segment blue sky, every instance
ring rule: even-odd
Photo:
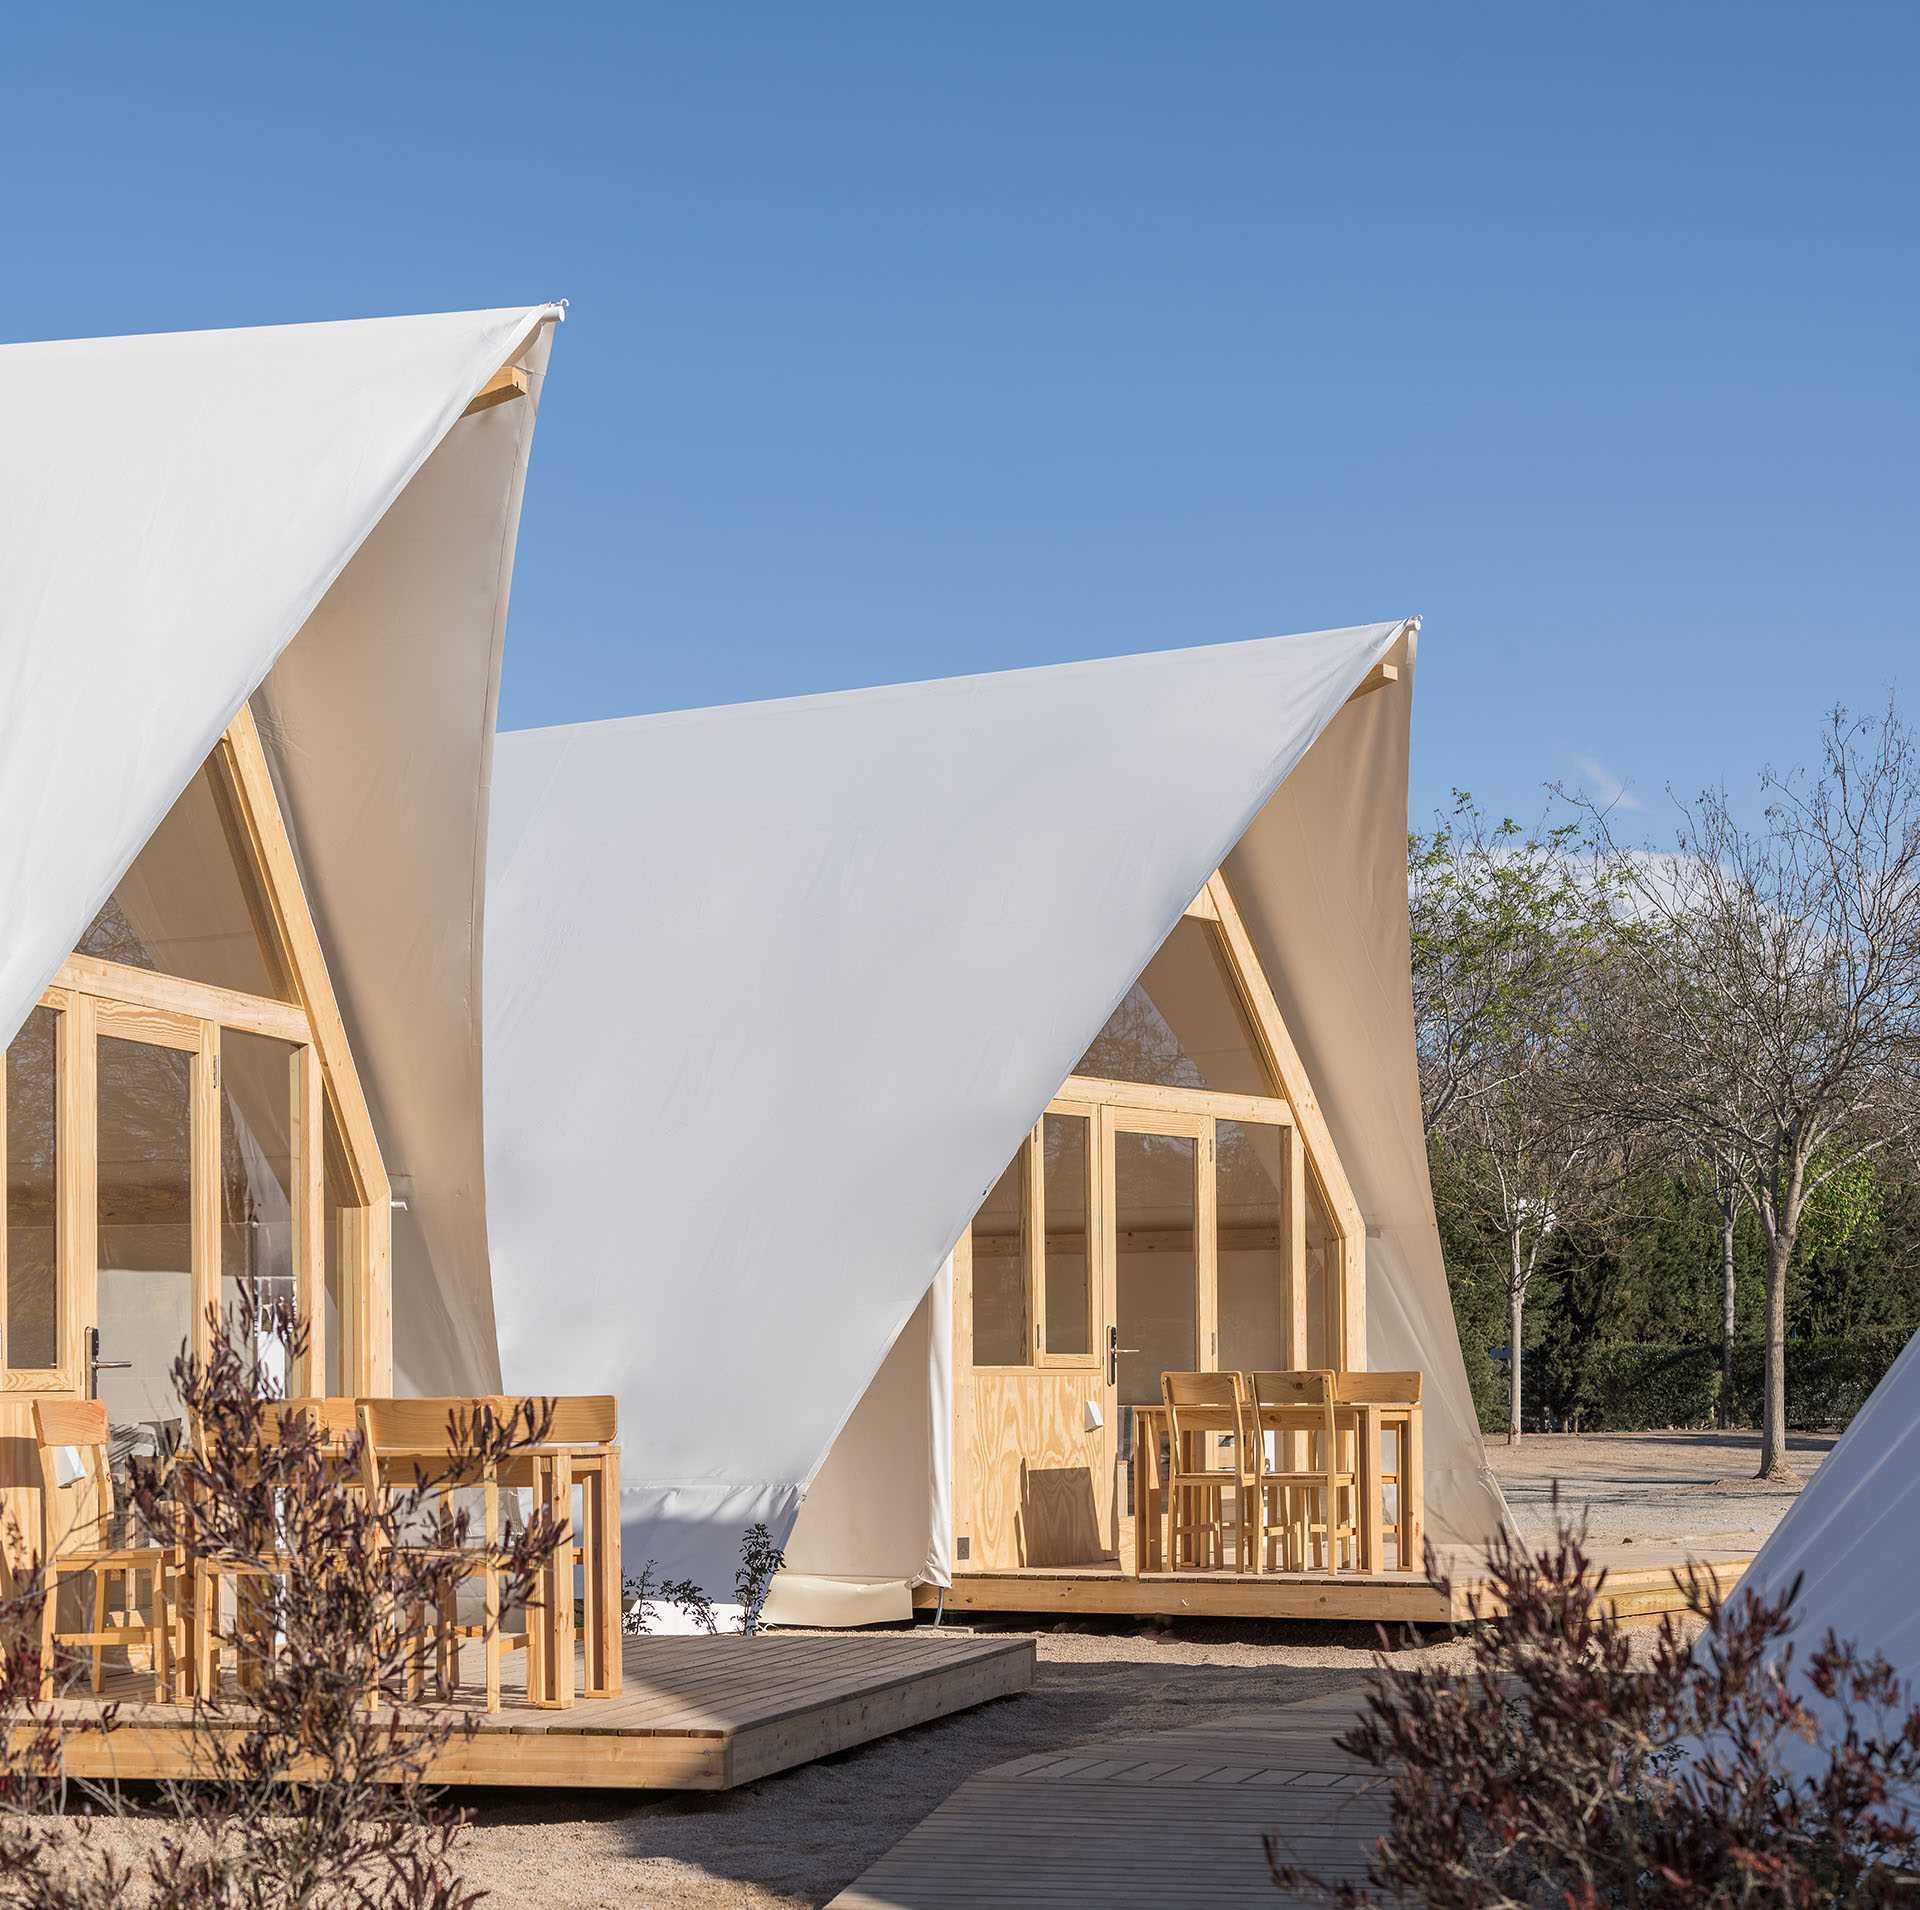
[[[0,337],[25,339],[569,299],[528,486],[502,713],[510,727],[1424,614],[1415,819],[1458,784],[1529,816],[1547,778],[1623,782],[1639,800],[1804,756],[1825,705],[1920,690],[1910,657],[1920,538],[1920,140],[1910,99],[1920,28],[1913,6],[1301,7],[1297,6],[288,8],[12,7],[0,49]]]

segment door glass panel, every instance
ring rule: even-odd
[[[1193,1138],[1120,1131],[1115,1136],[1116,1323],[1119,1331],[1118,1402],[1123,1407],[1160,1402],[1162,1372],[1197,1369],[1196,1142]]]
[[[1286,1257],[1284,1249],[1284,1133],[1279,1127],[1220,1119],[1216,1124],[1219,1367],[1230,1371],[1278,1370],[1286,1365]]]
[[[250,854],[224,782],[211,766],[204,765],[153,834],[77,946],[79,953],[283,1001],[293,998],[275,944],[268,905],[253,872]]]
[[[5,1361],[16,1370],[46,1371],[59,1365],[60,1328],[57,1254],[58,1015],[50,1009],[36,1007],[5,1051]]]
[[[179,1415],[169,1369],[192,1337],[191,1114],[192,1057],[185,1052],[102,1036],[98,1043],[98,1317],[102,1360],[126,1360],[128,1369],[101,1371],[98,1389],[117,1440],[132,1436],[143,1445]]]
[[[1337,1259],[1337,1237],[1325,1201],[1309,1177],[1306,1188],[1305,1223],[1307,1283],[1306,1316],[1306,1365],[1311,1368],[1337,1369],[1343,1364],[1336,1349],[1332,1321],[1333,1272]]]
[[[250,1293],[260,1309],[297,1300],[293,1260],[292,1195],[298,1047],[286,1042],[236,1030],[222,1030],[220,1049],[221,1312],[230,1326],[242,1295]],[[258,1334],[251,1351],[259,1380],[277,1394],[285,1394],[290,1379],[286,1348],[275,1335]]]
[[[354,1310],[350,1304],[354,1262],[350,1249],[351,1210],[355,1207],[354,1188],[330,1100],[324,1112],[324,1273],[325,1339],[324,1390],[329,1397],[348,1397],[358,1388],[347,1385],[347,1376],[358,1372],[357,1349],[353,1344]]]
[[[1183,916],[1073,1071],[1078,1075],[1120,1081],[1267,1096],[1278,1092],[1262,1060],[1213,924]]]
[[[1093,1349],[1092,1295],[1089,1248],[1089,1120],[1083,1116],[1048,1114],[1044,1120],[1045,1322],[1046,1352],[1059,1356],[1091,1356]]]
[[[972,1230],[973,1286],[973,1363],[977,1366],[1029,1365],[1030,1345],[1027,1263],[1027,1148],[1023,1143],[976,1215]]]

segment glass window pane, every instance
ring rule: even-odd
[[[1286,1367],[1286,1261],[1284,1242],[1285,1135],[1277,1126],[1220,1119],[1216,1124],[1219,1367],[1225,1370],[1260,1371]]]
[[[1089,1121],[1085,1116],[1047,1115],[1044,1122],[1045,1311],[1046,1351],[1057,1356],[1090,1356],[1093,1350],[1093,1334],[1088,1226],[1089,1162]]]
[[[1023,1143],[977,1213],[972,1228],[973,1292],[973,1363],[977,1366],[1030,1365],[1030,1339],[1027,1293],[1027,1148]]]
[[[1120,1132],[1115,1137],[1116,1324],[1119,1330],[1119,1402],[1124,1406],[1160,1402],[1163,1372],[1197,1370],[1196,1141],[1189,1137]]]
[[[8,1048],[5,1055],[6,1363],[16,1369],[44,1371],[58,1367],[60,1336],[58,1276],[58,1014],[36,1006]]]
[[[127,1370],[102,1370],[98,1389],[116,1433],[155,1432],[179,1418],[170,1369],[192,1337],[191,1094],[192,1059],[186,1052],[103,1036],[98,1042],[98,1304],[102,1359],[130,1361]]]
[[[357,1351],[351,1339],[355,1318],[350,1284],[356,1276],[350,1250],[351,1210],[356,1207],[355,1192],[330,1100],[324,1110],[324,1166],[325,1178],[324,1233],[325,1352],[324,1389],[329,1397],[350,1397],[359,1387],[347,1381],[357,1371]]]
[[[260,1307],[297,1301],[292,1226],[293,1144],[298,1050],[292,1043],[223,1028],[220,1049],[220,1241],[222,1318],[230,1323],[242,1294],[250,1292]],[[262,1335],[252,1350],[260,1378],[283,1395],[291,1381],[285,1346],[275,1337]]]
[[[1266,1096],[1276,1094],[1212,925],[1184,916],[1074,1069],[1075,1074],[1113,1080]]]
[[[276,952],[267,905],[254,880],[250,858],[223,782],[210,766],[203,766],[156,830],[78,945],[78,952],[140,968],[284,1000],[293,998]]]
[[[1331,1317],[1334,1272],[1338,1258],[1337,1236],[1324,1201],[1309,1175],[1306,1186],[1305,1223],[1307,1282],[1306,1317],[1306,1366],[1335,1370],[1342,1366]]]

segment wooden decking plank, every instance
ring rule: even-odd
[[[1047,1763],[1032,1755],[971,1779],[837,1899],[838,1910],[937,1910],[977,1903],[1069,1910],[1136,1902],[1195,1907],[1253,1902],[1287,1904],[1271,1887],[1262,1839],[1272,1833],[1286,1853],[1325,1879],[1363,1879],[1370,1850],[1390,1822],[1383,1774],[1328,1750],[1327,1738],[1354,1722],[1362,1699],[1353,1691],[1286,1714],[1236,1717],[1231,1723],[1141,1733],[1083,1744]]]
[[[483,1785],[719,1790],[1031,1686],[1034,1656],[1032,1640],[906,1633],[875,1638],[629,1639],[623,1657],[630,1689],[617,1699],[580,1699],[565,1712],[532,1708],[523,1696],[503,1691],[503,1709],[491,1716],[466,1714],[477,1727],[438,1752],[429,1773],[433,1781]],[[105,1701],[139,1690],[146,1701],[122,1702],[110,1735],[77,1728],[102,1708],[88,1696],[60,1701],[57,1708],[68,1716],[69,1770],[76,1776],[143,1779],[189,1776],[203,1766],[209,1729],[231,1738],[248,1727],[239,1705],[216,1726],[196,1725],[192,1709],[151,1703],[147,1677],[116,1666]]]

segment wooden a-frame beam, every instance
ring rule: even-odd
[[[1347,701],[1352,702],[1372,692],[1398,682],[1400,673],[1397,665],[1382,661],[1372,668],[1352,693]]]
[[[530,388],[528,374],[516,366],[506,366],[496,373],[480,390],[465,409],[462,416],[469,416],[527,394]]]
[[[1333,1223],[1340,1247],[1339,1291],[1341,1364],[1363,1367],[1365,1358],[1365,1223],[1310,1080],[1222,872],[1216,871],[1202,892],[1209,899],[1232,974],[1281,1093],[1293,1110],[1295,1132]]]

